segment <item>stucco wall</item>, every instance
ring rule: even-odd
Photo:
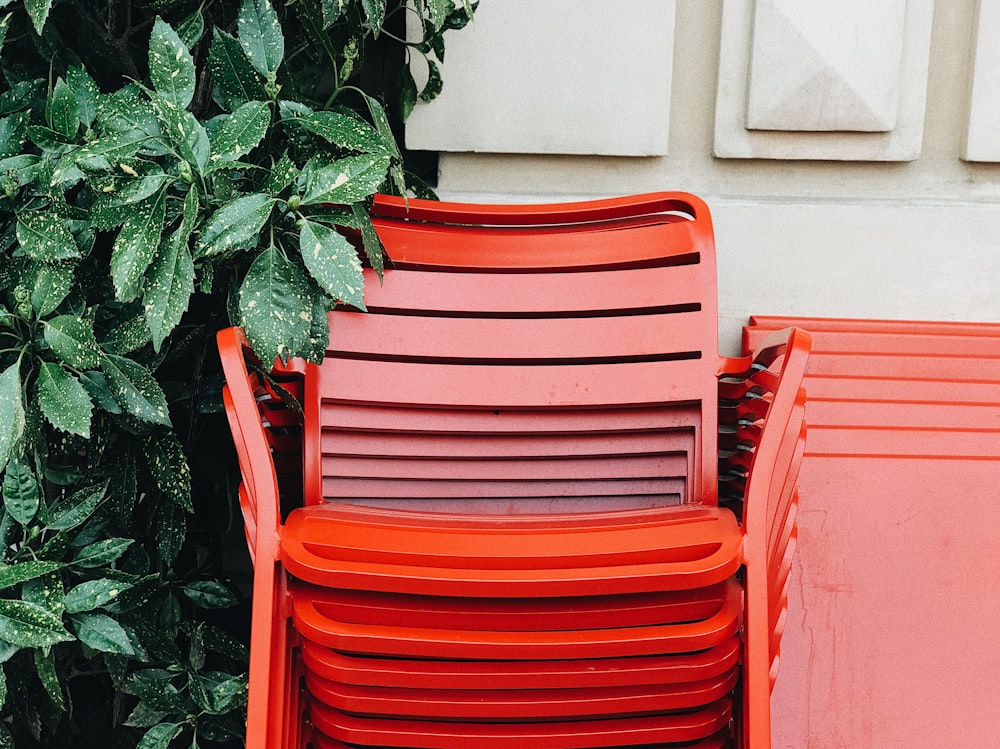
[[[740,327],[751,313],[956,320],[1000,320],[1000,163],[1000,110],[1000,0],[888,0],[884,3],[812,4],[775,0],[482,0],[479,19],[449,39],[441,100],[416,108],[407,132],[408,147],[441,150],[439,189],[441,197],[504,201],[558,200],[669,189],[687,190],[705,198],[714,212],[718,245],[722,348],[734,352]],[[523,63],[502,66],[505,53]]]

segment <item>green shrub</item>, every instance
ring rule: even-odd
[[[3,507],[0,530],[0,746],[139,746],[145,749],[240,742],[245,701],[246,612],[225,616],[241,600],[226,576],[227,531],[234,527],[232,460],[223,416],[213,333],[229,323],[241,323],[261,358],[321,357],[328,336],[326,312],[338,301],[362,307],[362,261],[382,269],[382,249],[365,208],[374,191],[424,190],[406,171],[389,122],[406,116],[418,95],[431,99],[439,90],[444,31],[467,23],[473,7],[448,0],[419,0],[411,7],[384,0],[301,0],[275,7],[267,0],[176,2],[0,0],[3,86],[0,105],[0,459]],[[403,49],[429,57],[431,76],[421,93],[404,65]],[[425,38],[406,45],[399,23],[406,12],[419,15]]]

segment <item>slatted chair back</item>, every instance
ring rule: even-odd
[[[331,315],[330,343],[324,365],[306,373],[305,495],[307,504],[327,500],[386,505],[415,500],[466,512],[472,499],[478,511],[499,513],[716,503],[717,343],[716,274],[710,218],[704,203],[689,195],[665,193],[632,198],[553,206],[472,206],[379,197],[373,211],[374,224],[392,259],[382,281],[367,272],[366,313],[340,308]]]

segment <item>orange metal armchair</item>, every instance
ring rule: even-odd
[[[769,697],[777,656],[794,534],[795,478],[803,440],[801,380],[809,338],[799,330],[778,334],[751,360],[719,360],[717,349],[714,249],[707,207],[692,195],[664,194],[551,206],[478,206],[378,198],[374,222],[393,262],[382,283],[370,278],[364,314],[342,308],[331,313],[331,341],[323,366],[297,365],[264,377],[238,328],[221,332],[219,342],[228,385],[224,394],[244,477],[240,493],[255,572],[248,743],[256,749],[355,747],[576,749],[633,746],[769,746]],[[719,465],[737,502],[736,511],[718,505]],[[305,414],[300,425],[281,388],[301,396]]]

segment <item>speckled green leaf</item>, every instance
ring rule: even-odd
[[[67,69],[67,83],[75,96],[78,108],[78,118],[86,127],[90,127],[96,119],[98,99],[100,95],[100,91],[96,83],[83,67],[74,66]]]
[[[113,326],[102,331],[99,341],[102,349],[107,352],[122,356],[140,349],[150,341],[149,329],[142,310],[133,307],[121,310],[120,315]]]
[[[55,571],[63,567],[62,563],[50,561],[33,560],[12,565],[0,565],[0,589],[6,589],[13,586]]]
[[[13,16],[13,12],[7,12],[0,21],[0,45],[1,47],[6,38],[7,33],[10,27]],[[0,7],[4,7],[12,2],[12,0],[6,0]],[[2,700],[0,700],[0,707],[2,707]]]
[[[245,704],[247,693],[247,679],[243,676],[233,676],[226,678],[220,678],[228,675],[215,672],[199,678],[193,683],[192,696],[201,708],[209,713],[217,715],[223,714],[233,710],[238,706]]]
[[[145,456],[148,469],[161,492],[173,502],[188,511],[192,513],[190,470],[181,445],[173,431],[155,431],[145,440]]]
[[[161,134],[161,128],[151,103],[136,84],[130,84],[109,94],[102,95],[98,97],[96,118],[98,123],[106,134],[101,140],[105,140],[110,134],[135,134],[147,137],[152,137]]]
[[[448,15],[452,11],[453,7],[452,0],[424,0],[430,13],[430,18],[436,32],[441,30]]]
[[[154,23],[149,43],[148,58],[150,78],[156,91],[167,100],[182,108],[186,108],[190,103],[194,95],[196,80],[195,66],[187,46],[174,29],[158,16]]]
[[[17,218],[16,235],[22,250],[31,258],[40,262],[51,262],[80,257],[79,249],[66,223],[52,212],[42,210],[20,213]]]
[[[82,642],[95,650],[102,652],[132,655],[135,651],[127,634],[118,622],[105,614],[85,613],[80,613],[70,617],[76,635]]]
[[[200,173],[204,173],[208,163],[210,152],[210,143],[206,129],[194,115],[175,103],[156,94],[151,94],[151,102],[165,134],[172,141],[181,157]]]
[[[364,309],[363,297],[364,287],[361,264],[356,249],[345,237],[326,225],[310,221],[304,221],[300,229],[300,251],[305,267],[320,286],[332,299],[349,304],[359,309]]]
[[[443,86],[443,81],[439,66],[432,60],[427,60],[428,68],[428,78],[419,96],[422,101],[429,102],[436,98],[441,93]]]
[[[25,414],[23,404],[19,368],[19,362],[11,365],[0,374],[0,471],[6,466],[15,446],[21,438],[25,427]]]
[[[227,254],[256,245],[259,234],[271,212],[274,200],[265,194],[255,193],[237,198],[216,211],[206,225],[196,245],[196,257]]]
[[[225,121],[212,142],[212,154],[210,158],[213,162],[226,162],[235,160],[257,147],[266,134],[270,123],[270,109],[265,102],[254,101],[243,104],[230,116]]]
[[[41,35],[52,4],[52,0],[24,0],[24,6],[28,14],[37,33]]]
[[[172,502],[160,502],[157,507],[153,517],[153,525],[156,529],[155,540],[155,547],[161,559],[168,565],[173,563],[184,544],[186,538],[188,517],[187,513],[188,509]]]
[[[284,55],[284,38],[276,12],[270,0],[243,0],[238,13],[238,34],[240,42],[255,70],[263,76],[277,72]]]
[[[8,642],[25,647],[48,647],[59,642],[70,641],[75,638],[63,627],[61,617],[35,604],[20,600],[0,599],[0,637]]]
[[[381,279],[384,268],[384,257],[385,249],[376,231],[369,213],[359,204],[352,204],[351,208],[356,227],[360,229],[362,236],[364,250],[371,266]]]
[[[320,5],[322,21],[322,25],[324,30],[334,23],[344,12],[347,4],[346,0],[320,0]]]
[[[204,580],[185,584],[181,589],[185,596],[192,602],[204,608],[215,609],[232,607],[238,603],[238,599],[230,589],[217,581],[209,580]]]
[[[171,723],[161,723],[152,727],[145,733],[137,746],[137,749],[168,749],[170,743],[180,732],[182,728],[181,724]]]
[[[28,110],[35,99],[45,91],[47,84],[46,80],[41,78],[12,82],[9,88],[0,94],[0,116],[5,116],[12,113]],[[8,28],[10,24],[9,12],[5,18]],[[9,0],[2,4],[9,4]]]
[[[305,193],[302,200],[302,205],[312,205],[324,203],[348,204],[356,202],[374,193],[384,179],[389,166],[389,157],[384,154],[372,154],[347,157],[328,165],[323,165],[317,160],[310,160],[303,171],[305,182]]]
[[[373,123],[385,142],[392,145],[391,159],[389,173],[398,195],[406,194],[406,188],[405,177],[402,165],[402,157],[396,144],[388,118],[384,108],[378,100],[373,97],[365,95],[365,100]]]
[[[73,614],[90,611],[110,603],[116,599],[119,594],[132,586],[117,580],[105,578],[83,582],[66,592],[64,603],[65,609],[68,613]]]
[[[58,78],[49,97],[48,104],[47,117],[50,127],[57,133],[66,137],[73,137],[77,132],[79,125],[79,106],[75,94],[72,89],[62,78]]]
[[[166,400],[162,390],[152,374],[142,365],[128,358],[107,354],[102,357],[102,368],[115,399],[124,411],[144,421],[169,426],[170,422]]]
[[[100,351],[93,330],[92,322],[73,315],[62,315],[47,321],[44,330],[44,339],[56,355],[65,363],[76,368],[94,367],[100,362]]]
[[[144,702],[140,701],[126,719],[123,725],[134,727],[146,728],[158,724],[169,714],[168,711],[154,709]]]
[[[312,293],[308,280],[298,266],[286,260],[278,250],[272,247],[264,251],[253,263],[247,273],[239,293],[239,308],[241,323],[255,352],[264,362],[272,362],[279,355],[285,362],[291,355],[308,350],[312,312]]]
[[[299,170],[291,160],[286,152],[277,161],[273,163],[264,185],[264,191],[273,196],[278,195],[299,176]]]
[[[29,125],[27,129],[28,138],[39,148],[45,151],[63,152],[70,149],[74,144],[71,138],[65,136],[46,126]]]
[[[57,429],[89,439],[93,404],[85,389],[78,380],[65,370],[60,364],[45,362],[40,365],[37,383],[38,402],[46,419]]]
[[[37,316],[42,317],[47,315],[54,311],[68,295],[72,287],[74,276],[74,264],[65,262],[38,265],[31,294],[31,304]]]
[[[198,191],[193,185],[185,199],[182,223],[160,247],[148,270],[144,298],[145,317],[150,331],[154,349],[158,352],[163,341],[180,321],[194,291],[195,270],[188,246],[188,240],[198,216]]]
[[[39,486],[33,471],[28,464],[20,460],[14,459],[9,462],[3,479],[2,490],[4,506],[12,518],[22,525],[28,525],[37,514],[40,504],[41,495]]]
[[[64,611],[63,601],[65,592],[62,580],[62,574],[58,571],[54,571],[29,580],[22,585],[21,594],[22,600],[36,605],[56,615],[61,617]]]
[[[379,132],[358,117],[331,111],[312,112],[304,117],[295,118],[294,122],[319,135],[329,142],[343,148],[363,153],[390,153],[392,146],[386,143]]]
[[[110,269],[118,300],[127,302],[136,299],[142,291],[144,275],[156,252],[163,229],[166,203],[166,190],[162,190],[152,198],[135,206],[128,216],[115,240],[111,258]]]
[[[0,158],[12,157],[19,154],[26,139],[27,129],[30,116],[29,112],[17,112],[9,116],[0,118]]]
[[[71,562],[75,566],[85,568],[95,568],[109,564],[117,559],[134,543],[134,539],[114,537],[102,540],[88,545],[79,550]]]
[[[372,30],[374,38],[378,37],[384,23],[386,11],[386,0],[361,0],[361,4],[364,10],[367,21],[367,26]]]
[[[47,526],[52,529],[61,531],[70,530],[78,526],[90,518],[106,497],[109,481],[107,480],[100,484],[83,488],[75,492],[51,510]]]
[[[133,156],[151,137],[145,132],[133,129],[126,132],[114,133],[105,136],[68,154],[61,159],[53,172],[50,182],[53,185],[62,185],[67,182],[79,181],[83,176],[78,167],[81,163],[89,169],[111,169],[113,164]]]
[[[39,156],[31,154],[20,154],[15,156],[0,159],[0,172],[17,183],[18,188],[37,180],[43,167]]]
[[[329,342],[330,334],[328,314],[331,309],[331,302],[324,292],[317,286],[313,284],[313,299],[309,338],[309,348],[301,354],[309,362],[319,364],[323,362]]]
[[[200,41],[205,29],[204,17],[200,7],[180,22],[176,28],[176,32],[189,51]]]
[[[54,654],[51,648],[34,649],[33,656],[36,672],[43,687],[54,705],[60,709],[65,709],[65,703],[62,688],[55,664]]]
[[[110,414],[120,414],[121,410],[108,385],[103,372],[97,371],[89,371],[80,373],[80,381],[97,406]]]
[[[150,174],[136,178],[123,174],[111,175],[101,180],[106,185],[90,210],[90,217],[100,229],[109,229],[124,222],[133,210],[131,206],[146,200],[163,188],[173,178],[163,173]],[[121,169],[125,164],[120,164]]]
[[[418,97],[418,93],[416,84],[408,65],[405,65],[400,68],[396,84],[398,104],[401,117],[404,122],[408,119],[414,108]]]
[[[209,67],[214,81],[227,107],[231,112],[245,102],[265,99],[266,95],[260,75],[256,72],[239,41],[216,27],[209,55]]]

